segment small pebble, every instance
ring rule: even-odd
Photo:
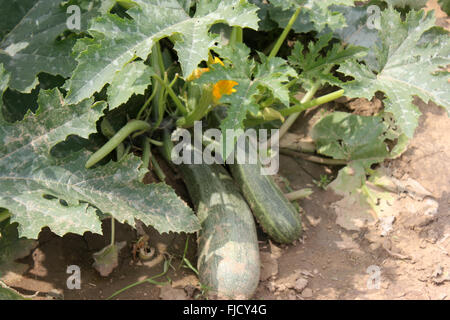
[[[298,278],[294,286],[294,288],[297,292],[301,292],[305,289],[308,284],[308,280],[303,278]]]

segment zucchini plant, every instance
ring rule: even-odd
[[[6,16],[0,24],[0,222],[18,230],[13,242],[31,248],[34,243],[17,241],[21,238],[37,239],[42,227],[48,227],[59,236],[69,233],[101,232],[101,219],[107,216],[132,225],[139,220],[161,232],[198,232],[205,237],[212,237],[214,228],[228,227],[227,237],[215,240],[218,246],[240,241],[228,258],[246,269],[242,273],[217,279],[224,271],[218,261],[209,260],[206,245],[200,241],[199,277],[214,289],[223,288],[231,296],[250,297],[257,284],[257,271],[247,277],[243,273],[259,269],[256,233],[247,205],[221,166],[181,168],[198,214],[165,183],[166,176],[153,154],[158,148],[168,148],[163,136],[178,129],[191,129],[197,121],[203,121],[210,128],[217,128],[225,134],[229,129],[278,128],[280,133],[265,142],[270,148],[282,137],[304,111],[342,97],[372,99],[376,93],[384,95],[382,111],[370,117],[334,111],[321,119],[310,132],[315,143],[309,145],[310,159],[320,162],[344,165],[331,188],[368,205],[369,210],[376,210],[376,195],[365,185],[374,165],[404,152],[418,125],[420,112],[413,102],[414,96],[450,109],[448,68],[450,48],[448,32],[436,26],[434,13],[422,11],[423,1],[374,1],[356,5],[354,0],[165,0],[66,0],[0,0]],[[291,243],[301,235],[300,215],[269,177],[258,176],[258,166],[241,166],[237,164],[229,168],[258,221],[266,232],[277,242]],[[69,5],[80,8],[80,28],[71,30],[67,23]],[[376,28],[367,23],[369,5],[380,7]],[[142,181],[150,167],[161,182],[145,185]],[[118,250],[113,237],[110,247],[103,251],[114,254],[107,259],[116,260]],[[0,271],[13,258],[0,252]],[[243,222],[252,231],[239,240]],[[212,202],[215,192],[226,195],[223,202]],[[220,109],[225,111],[217,123],[213,114]],[[193,180],[203,185],[198,190],[192,187]],[[223,150],[225,160],[232,150]],[[245,257],[241,256],[246,249],[252,253]],[[282,206],[282,215],[273,211]]]

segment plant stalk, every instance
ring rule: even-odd
[[[289,116],[283,124],[280,129],[279,138],[281,139],[284,134],[288,131],[293,124],[294,124],[301,112],[295,112]],[[299,103],[304,104],[310,101],[313,97],[319,88],[321,86],[317,83],[315,83],[302,99]]]
[[[283,109],[279,111],[283,116],[289,116],[296,113],[300,113],[308,109],[327,103],[335,100],[343,96],[344,92],[344,90],[339,90],[315,99],[311,100],[308,102],[297,104],[289,108]]]
[[[115,220],[113,216],[111,214],[111,246],[114,246],[115,242]]]
[[[95,165],[110,153],[132,133],[136,131],[144,130],[147,131],[151,129],[150,124],[144,121],[138,120],[133,120],[128,123],[120,130],[101,148],[90,157],[86,163],[85,167],[89,168]]]
[[[11,217],[11,213],[10,212],[6,210],[2,211],[0,209],[0,223],[7,219]]]
[[[292,28],[293,25],[297,19],[300,13],[302,7],[298,7],[292,16],[287,25],[278,39],[271,51],[269,55],[269,59],[274,57],[278,54],[279,50],[281,47],[287,36]]]
[[[150,139],[145,137],[143,145],[143,157],[142,155],[143,161],[143,167],[147,169],[148,169],[151,161],[152,165],[153,170],[160,180],[160,181],[164,182],[166,178],[166,177],[159,164],[151,152],[150,143]]]
[[[164,81],[162,78],[157,75],[152,76],[166,89],[169,95],[172,99],[180,112],[184,115],[187,115],[188,113],[187,109],[186,108],[182,103],[173,90],[170,86],[170,85],[165,82]]]
[[[230,45],[232,45],[232,46],[238,43],[242,43],[243,41],[243,30],[241,27],[235,26],[232,29],[232,31],[230,37]]]

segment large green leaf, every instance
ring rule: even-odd
[[[0,22],[0,40],[2,40],[2,37],[11,31],[20,21],[25,15],[33,6],[37,0],[22,0],[18,1],[12,0],[1,0],[0,3],[3,12],[7,12],[9,14],[4,14]]]
[[[356,46],[360,46],[368,48],[373,48],[375,43],[379,42],[378,34],[378,30],[369,25],[368,26],[369,19],[368,6],[356,6],[354,7],[338,6],[333,9],[343,14],[348,25],[337,28],[333,31],[335,37],[341,40],[345,44],[350,44]],[[362,59],[372,65],[377,65],[374,50],[368,50],[368,54]]]
[[[412,102],[415,94],[426,102],[431,100],[450,111],[448,72],[442,69],[450,63],[450,39],[447,32],[435,26],[435,18],[432,13],[426,14],[422,11],[417,12],[412,11],[407,14],[405,21],[402,21],[400,14],[393,9],[387,8],[381,15],[381,29],[379,33],[381,44],[375,48],[377,65],[364,65],[350,60],[342,64],[339,71],[356,78],[344,86],[345,94],[350,97],[364,97],[370,100],[378,90],[386,94],[385,111],[392,113],[398,125],[403,133],[411,139],[417,126],[420,113],[418,109]]]
[[[257,95],[261,93],[261,89],[267,89],[277,99],[286,106],[289,106],[289,91],[286,85],[290,77],[294,77],[297,75],[295,71],[287,65],[286,61],[280,58],[274,58],[270,59],[260,54],[261,64],[256,63],[253,59],[249,59],[250,49],[241,43],[236,45],[213,49],[223,58],[231,63],[224,67],[219,64],[214,65],[214,68],[201,76],[198,82],[204,84],[214,84],[222,80],[229,80],[237,82],[236,91],[229,95],[223,95],[219,102],[228,105],[227,116],[221,124],[222,131],[226,133],[226,129],[242,129],[244,120],[249,112],[257,114],[260,107],[255,99]]]
[[[0,43],[0,61],[11,75],[10,87],[19,91],[28,92],[37,85],[36,75],[41,72],[68,77],[76,66],[75,59],[71,55],[72,46],[75,42],[74,37],[70,36],[62,40],[56,39],[68,28],[66,23],[70,15],[66,11],[69,4],[77,4],[77,1],[71,1],[64,6],[61,5],[62,0],[36,0],[32,1],[14,0],[0,0],[3,18],[7,17],[1,26],[7,29],[7,34]],[[90,6],[91,11],[82,10],[81,21],[81,27],[85,29],[89,20],[96,11],[96,6]]]
[[[322,85],[328,83],[335,85],[343,84],[338,78],[333,76],[330,71],[332,67],[349,59],[356,59],[364,56],[366,50],[362,47],[348,46],[343,48],[341,44],[334,44],[324,55],[322,52],[329,44],[332,38],[332,33],[321,35],[316,42],[310,42],[308,46],[308,50],[305,54],[305,46],[300,42],[296,42],[292,54],[289,58],[289,62],[297,69],[301,70],[301,76],[298,81],[302,83],[304,88],[309,89],[314,84],[318,83]]]
[[[0,124],[2,121],[6,121],[4,119],[4,113],[3,108],[4,110],[3,99],[3,95],[8,86],[10,78],[10,75],[6,73],[6,71],[3,66],[4,65],[0,64]]]
[[[339,159],[351,161],[360,161],[367,167],[374,163],[382,161],[389,156],[389,152],[385,143],[385,133],[388,129],[382,118],[377,116],[371,117],[362,116],[341,112],[335,112],[321,119],[313,128],[312,135],[317,147],[317,151],[321,154],[332,157],[335,159]]]
[[[101,90],[104,85],[111,82],[115,75],[119,71],[130,61],[138,57],[145,60],[150,53],[154,43],[163,37],[171,37],[174,42],[183,73],[185,77],[189,76],[202,60],[207,59],[209,50],[216,43],[216,38],[209,33],[209,29],[213,24],[221,22],[234,26],[257,28],[258,17],[256,13],[257,7],[244,1],[237,0],[213,1],[199,1],[196,14],[191,18],[179,2],[175,0],[162,1],[158,0],[136,0],[137,5],[126,12],[133,19],[125,19],[109,14],[95,21],[90,30],[95,40],[77,57],[78,65],[69,84],[69,93],[67,99],[69,103],[75,103],[89,97],[94,93]]]
[[[335,192],[346,197],[352,203],[356,203],[369,209],[376,210],[374,198],[376,196],[366,187],[366,177],[370,170],[370,165],[384,161],[390,154],[386,143],[388,127],[380,116],[376,116],[372,117],[362,116],[341,112],[335,112],[321,119],[314,127],[312,131],[312,136],[316,144],[318,153],[334,158],[348,161],[348,165],[339,171],[337,178],[329,185]]]
[[[138,61],[127,64],[123,69],[116,73],[107,91],[108,95],[108,101],[110,109],[111,110],[127,102],[130,97],[134,94],[143,94],[150,83],[151,77],[153,73],[152,69],[141,61]]]
[[[43,226],[48,226],[56,233],[60,235],[70,232],[82,234],[86,231],[101,233],[101,226],[92,204],[104,212],[112,214],[118,221],[133,223],[135,217],[152,226],[161,232],[195,232],[199,227],[197,219],[187,205],[179,199],[171,188],[164,184],[143,185],[139,180],[145,172],[139,169],[141,161],[131,155],[122,162],[112,162],[105,166],[90,170],[84,168],[88,156],[87,152],[74,154],[63,160],[51,158],[50,149],[70,135],[76,135],[85,138],[96,131],[96,122],[101,117],[106,106],[106,102],[99,102],[92,105],[92,100],[86,100],[76,105],[64,105],[62,96],[57,89],[48,91],[41,91],[38,101],[40,106],[35,115],[30,113],[20,122],[12,124],[0,119],[0,206],[8,209],[12,214],[11,221],[18,222],[20,235],[30,238],[36,238]]]
[[[292,28],[297,32],[307,32],[312,30],[321,31],[327,27],[333,30],[339,28],[341,28],[346,25],[345,17],[339,12],[329,7],[338,5],[353,6],[354,4],[354,0],[323,0],[319,1],[311,0],[271,0],[270,2],[274,7],[270,11],[270,17],[279,24],[280,27],[284,28],[288,23],[290,18],[296,9],[300,6],[302,7],[300,15]]]

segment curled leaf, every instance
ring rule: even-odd
[[[93,267],[99,272],[101,276],[105,277],[109,276],[112,272],[118,265],[118,257],[120,250],[124,248],[127,242],[123,241],[124,242],[117,242],[113,245],[109,245],[104,248],[98,252],[93,254],[94,261]]]

